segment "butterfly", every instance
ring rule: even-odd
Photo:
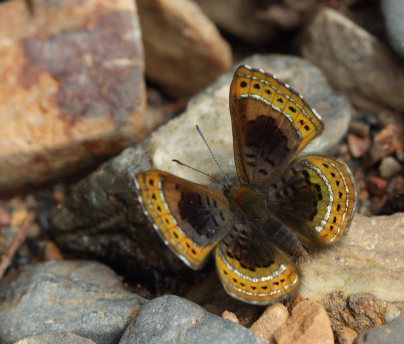
[[[355,209],[356,192],[351,172],[344,163],[330,157],[313,155],[303,156],[298,155],[307,144],[322,132],[323,124],[320,116],[304,101],[303,97],[272,75],[261,70],[242,65],[236,69],[230,88],[230,109],[232,126],[234,157],[239,183],[223,183],[223,193],[159,170],[146,171],[136,175],[135,180],[139,201],[158,234],[177,256],[193,269],[197,270],[203,267],[209,256],[213,252],[219,277],[228,294],[250,304],[265,305],[282,300],[296,291],[301,281],[301,276],[296,261],[307,253],[306,249],[322,247],[335,243],[348,231]]]

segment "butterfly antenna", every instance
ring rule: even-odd
[[[197,125],[196,124],[196,129],[203,140],[208,149],[216,164],[220,170],[225,180],[224,184],[226,185],[224,186],[229,186],[230,184],[230,182],[223,170],[221,166],[217,160],[210,147],[199,126]]]
[[[172,161],[180,165],[188,168],[195,171],[200,173],[212,179],[218,183],[220,184],[222,182],[215,177],[209,174],[191,166],[184,163],[176,159],[173,159]]]

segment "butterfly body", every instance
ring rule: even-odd
[[[248,303],[263,305],[275,302],[291,295],[299,286],[301,277],[295,261],[308,253],[306,249],[326,246],[338,241],[347,232],[354,213],[356,194],[351,173],[345,164],[332,158],[320,156],[298,156],[304,147],[322,131],[323,125],[320,116],[291,88],[264,71],[241,65],[236,71],[230,89],[230,108],[233,132],[234,155],[239,183],[224,186],[221,193],[162,171],[149,171],[138,174],[135,179],[139,200],[156,231],[172,251],[195,271],[203,266],[213,251],[217,270],[225,290],[234,297]]]

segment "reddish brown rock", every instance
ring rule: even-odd
[[[372,165],[389,155],[394,154],[396,151],[404,149],[404,130],[401,128],[391,124],[392,125],[388,125],[383,129],[375,136],[374,141],[370,150],[368,160],[368,164]]]
[[[370,177],[367,183],[367,189],[371,195],[376,196],[383,196],[387,190],[388,184],[387,180],[383,179],[379,177]]]
[[[369,137],[362,137],[355,134],[349,133],[347,137],[350,152],[354,158],[359,158],[363,156],[369,149],[371,145],[371,142]]]
[[[286,324],[277,330],[274,335],[277,344],[334,344],[334,338],[329,317],[321,304],[311,300],[307,300],[299,303],[293,310],[291,317],[287,320]]]
[[[9,190],[25,184],[36,184],[90,167],[106,157],[117,153],[130,143],[144,138],[151,129],[145,125],[143,117],[145,98],[143,74],[143,55],[135,4],[129,0],[106,2],[99,0],[81,0],[49,2],[42,0],[32,1],[33,15],[29,11],[26,0],[15,0],[1,4],[0,17],[0,122],[0,191]]]
[[[167,93],[176,97],[190,97],[207,86],[232,66],[232,57],[230,47],[220,35],[216,27],[203,13],[195,3],[189,0],[172,0],[168,1],[156,0],[137,0],[145,49],[146,61],[146,77],[161,86]]]
[[[268,307],[257,321],[253,323],[250,329],[255,335],[261,339],[264,344],[275,344],[274,335],[275,331],[281,326],[285,323],[289,315],[287,309],[282,303],[278,303]]]

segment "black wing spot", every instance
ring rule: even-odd
[[[219,212],[219,215],[222,221],[224,222],[225,220],[225,216],[224,218],[223,212]]]
[[[302,173],[305,178],[308,179],[310,178],[310,175],[308,171],[307,170],[303,170]]]
[[[332,231],[334,228],[334,226],[330,225],[329,229]]]
[[[266,290],[267,290],[268,287],[266,286],[262,286],[261,289]]]
[[[218,207],[217,204],[216,200],[214,198],[213,200],[213,204],[216,209]]]
[[[341,192],[339,192],[339,198],[341,199],[343,197],[343,193]]]
[[[341,207],[341,205],[339,203],[337,206],[337,211],[340,211]]]
[[[191,253],[194,255],[198,254],[197,253],[195,249],[191,249]]]
[[[279,282],[274,282],[271,284],[275,285],[279,285]]]
[[[265,161],[269,164],[273,166],[275,166],[275,162],[272,160],[268,158],[265,158],[264,161]]]
[[[338,179],[336,182],[337,187],[338,186],[340,186],[340,181]]]
[[[337,175],[333,172],[331,172],[331,175],[334,179],[336,176]]]
[[[307,125],[305,125],[304,128],[307,132],[308,131],[310,130],[310,127]]]
[[[335,215],[333,218],[333,223],[334,225],[337,221],[337,219]]]
[[[242,282],[240,282],[240,286],[245,287],[246,285]]]
[[[282,103],[284,102],[282,98],[278,98],[277,101],[277,102]]]
[[[245,88],[247,86],[247,82],[245,81],[241,81],[240,83],[240,87]]]
[[[318,184],[313,184],[318,193],[321,193],[321,186]]]
[[[297,111],[295,107],[291,106],[289,106],[289,110],[293,112],[293,113],[297,113],[295,112]]]
[[[259,84],[257,83],[255,83],[254,86],[255,89],[260,89],[261,88]]]
[[[272,94],[270,90],[271,89],[266,89],[265,92],[269,95],[271,95]]]
[[[304,120],[299,120],[299,122],[302,126],[303,125],[305,124]]]
[[[158,212],[161,212],[162,210],[162,209],[159,204],[157,207]]]
[[[179,236],[176,231],[173,231],[172,233],[175,238],[178,239],[179,237]]]
[[[235,278],[232,279],[234,283],[238,283],[238,280]]]
[[[224,275],[227,275],[229,273],[225,270],[223,270]]]
[[[150,186],[154,186],[154,179],[149,179],[149,184]]]
[[[251,287],[252,290],[256,290],[258,288],[255,286],[251,286]]]
[[[170,222],[168,218],[165,218],[166,225],[167,224],[171,223]]]
[[[280,282],[283,283],[285,282],[285,279],[281,279]]]
[[[214,221],[215,226],[218,227],[219,225],[217,221],[213,215],[212,218],[211,216],[213,223]]]
[[[248,165],[252,167],[256,167],[257,163],[256,165],[256,162],[247,162],[247,166]]]
[[[321,164],[326,168],[329,168],[329,165],[325,163]]]

